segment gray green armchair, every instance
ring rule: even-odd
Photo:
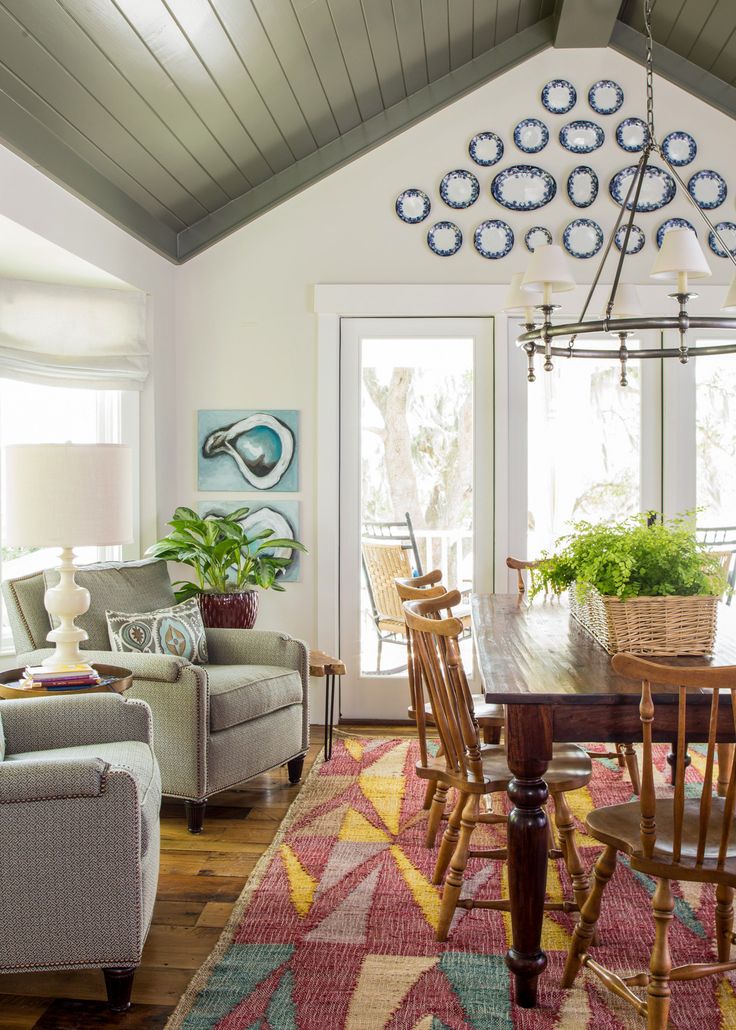
[[[184,799],[190,832],[202,831],[206,802],[211,795],[237,785],[266,770],[286,764],[291,783],[298,782],[309,743],[308,689],[308,651],[304,644],[281,633],[255,630],[207,629],[208,665],[194,665],[180,657],[110,651],[105,610],[148,612],[176,603],[164,561],[131,562],[82,567],[75,579],[91,592],[90,610],[76,622],[88,632],[89,639],[82,644],[89,661],[127,666],[134,673],[134,684],[127,695],[145,700],[152,710],[155,750],[160,767],[164,795]],[[19,664],[37,664],[48,651],[45,639],[50,627],[43,600],[45,579],[40,573],[2,583]]]
[[[159,840],[160,776],[151,745],[151,717],[147,705],[112,694],[0,701],[0,973],[103,968],[110,1005],[116,1012],[128,1008],[134,975],[151,922],[159,871]]]

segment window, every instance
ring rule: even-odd
[[[138,394],[131,391],[102,390],[49,386],[0,378],[0,447],[22,443],[62,442],[85,443],[136,443]],[[29,550],[7,547],[4,542],[4,519],[0,518],[0,578],[8,579],[42,570],[58,563],[58,550],[51,548]],[[79,547],[76,551],[78,563],[83,564],[99,560],[114,560],[122,558],[122,548]],[[12,650],[12,639],[3,605],[0,644],[3,651]],[[0,514],[6,511],[5,484],[3,478],[0,496]]]
[[[727,354],[700,357],[695,360],[696,392],[696,487],[697,507],[703,509],[698,514],[698,525],[711,527],[736,526],[736,478],[733,474],[736,458],[736,355]]]

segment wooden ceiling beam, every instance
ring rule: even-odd
[[[736,117],[736,87],[728,83],[659,43],[655,41],[653,51],[655,76],[662,76],[732,118]],[[643,65],[645,61],[646,43],[644,34],[619,20],[615,26],[610,43],[613,48]]]
[[[621,5],[621,0],[556,0],[553,17],[555,26],[554,47],[559,48],[587,47],[595,48],[608,46]]]

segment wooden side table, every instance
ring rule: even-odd
[[[324,757],[326,761],[331,759],[333,744],[333,732],[334,702],[336,679],[341,676],[346,674],[346,667],[340,659],[318,650],[311,650],[309,654],[309,668],[310,676],[326,679],[325,690],[325,718],[324,741]],[[340,707],[338,703],[338,710],[340,715]]]
[[[5,700],[16,699],[59,696],[100,692],[112,692],[123,693],[131,687],[133,682],[133,673],[126,668],[99,664],[92,665],[102,678],[102,682],[94,686],[80,687],[68,690],[39,688],[29,689],[21,689],[19,684],[23,677],[24,669],[18,668],[4,671],[0,673],[0,698]]]

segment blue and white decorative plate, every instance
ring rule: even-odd
[[[657,247],[661,250],[665,234],[672,229],[689,229],[697,236],[695,228],[688,220],[678,217],[674,217],[664,221],[659,227],[656,234],[656,239]]]
[[[726,245],[733,256],[736,256],[736,223],[729,221],[723,221],[715,224],[715,228],[718,232]],[[711,249],[717,256],[725,258],[728,257],[727,252],[719,242],[714,232],[710,231],[708,238],[708,242]]]
[[[602,229],[595,221],[585,218],[572,220],[565,228],[562,235],[563,246],[571,256],[580,259],[585,259],[595,256],[600,250],[603,245],[604,237]]]
[[[599,148],[605,140],[605,134],[602,128],[595,123],[587,120],[576,120],[562,127],[559,134],[559,143],[570,152],[578,154],[589,153]]]
[[[549,131],[547,127],[539,118],[526,118],[517,124],[513,133],[514,141],[518,149],[526,153],[538,153],[549,143]]]
[[[626,253],[630,255],[639,253],[645,245],[645,235],[642,229],[634,223],[631,227]],[[626,238],[627,225],[621,225],[617,231],[614,238],[614,242],[616,247],[619,251],[623,249]]]
[[[550,112],[556,114],[564,114],[569,112],[574,106],[577,100],[576,88],[568,81],[563,79],[555,79],[545,84],[541,92],[541,103]]]
[[[470,141],[468,149],[470,157],[479,165],[486,167],[494,165],[504,156],[504,144],[500,137],[492,131],[485,131],[475,135]]]
[[[591,86],[588,95],[588,101],[592,110],[601,115],[611,115],[620,109],[624,100],[624,94],[622,88],[615,82],[611,80],[600,80]]]
[[[643,213],[659,210],[671,202],[675,195],[676,187],[674,180],[669,172],[656,166],[647,165],[637,208],[638,212]],[[609,185],[609,191],[613,200],[620,205],[624,204],[633,177],[637,170],[637,166],[629,166],[616,173],[611,179]],[[633,206],[633,195],[626,207],[630,211]]]
[[[442,200],[449,206],[455,209],[462,209],[471,206],[478,198],[480,190],[478,179],[469,171],[462,169],[456,169],[448,173],[441,179],[439,192]]]
[[[636,117],[630,117],[622,120],[616,128],[616,141],[621,148],[628,152],[641,152],[648,141],[649,134],[647,124],[643,119]]]
[[[439,221],[430,227],[427,233],[427,242],[431,250],[439,256],[452,256],[460,249],[463,239],[461,230],[455,223],[448,221]]]
[[[514,234],[510,226],[502,220],[493,219],[482,222],[476,229],[474,235],[474,245],[476,250],[482,257],[493,260],[502,258],[508,255],[514,246]]]
[[[411,188],[403,191],[397,198],[395,205],[396,213],[401,220],[409,224],[415,224],[424,220],[429,214],[431,207],[431,202],[426,193],[416,188]]]
[[[524,238],[525,245],[530,252],[534,251],[536,247],[540,245],[551,244],[553,239],[550,231],[544,227],[540,226],[534,226],[527,231]]]
[[[725,201],[727,194],[727,184],[720,174],[710,169],[704,169],[694,174],[688,181],[688,190],[698,206],[702,209],[710,210],[718,207]]]
[[[690,164],[694,159],[697,153],[697,145],[695,140],[689,133],[682,131],[675,131],[668,134],[662,142],[662,151],[667,160],[673,165],[678,167]]]
[[[556,183],[551,174],[536,166],[520,164],[511,166],[498,173],[491,182],[491,195],[502,206],[510,210],[523,211],[531,211],[543,207],[553,199],[556,193]]]
[[[590,166],[581,165],[576,167],[570,174],[567,181],[567,193],[572,204],[580,208],[588,207],[595,201],[599,190],[599,183],[598,176]]]

